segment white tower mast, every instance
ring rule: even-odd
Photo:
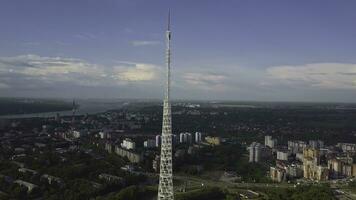
[[[161,143],[160,169],[159,183],[158,194],[158,200],[173,200],[174,198],[173,184],[172,161],[172,136],[171,115],[170,92],[170,68],[171,60],[170,55],[171,57],[170,46],[171,37],[170,26],[170,13],[169,11],[168,20],[168,25],[166,33],[166,54],[167,76],[167,81],[166,86],[165,97],[163,103],[163,115]]]

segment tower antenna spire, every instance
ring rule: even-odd
[[[170,8],[168,11],[168,24],[167,29],[169,32],[170,28],[170,16],[171,18],[170,14],[171,16],[170,12]]]

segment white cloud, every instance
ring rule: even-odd
[[[225,85],[224,81],[228,79],[226,75],[208,72],[193,72],[191,73],[184,73],[182,77],[185,82],[189,85],[200,88],[200,89],[213,90],[221,90],[225,89],[226,85]]]
[[[312,64],[290,66],[281,66],[271,67],[267,69],[267,74],[271,78],[292,86],[300,84],[307,86],[319,88],[332,89],[356,89],[355,85],[356,81],[356,64],[338,63],[316,63]]]
[[[0,88],[4,89],[6,87],[16,86],[24,88],[26,86],[33,85],[31,88],[52,86],[53,87],[62,85],[85,86],[115,86],[130,82],[151,81],[157,79],[159,71],[159,67],[151,64],[139,63],[125,63],[120,66],[104,66],[90,63],[84,60],[79,59],[56,57],[43,57],[36,55],[19,55],[21,56],[9,57],[0,57],[0,78],[2,78],[2,83],[0,84]]]
[[[207,66],[201,67],[195,65],[191,67],[173,66],[172,71],[172,92],[178,98],[227,98],[268,100],[294,100],[299,97],[303,100],[310,99],[315,100],[326,97],[331,97],[327,100],[344,100],[351,97],[342,97],[342,91],[346,94],[353,93],[341,89],[356,89],[356,64],[338,63],[314,63],[315,64],[279,66],[270,67],[266,69],[260,68],[250,68],[234,65],[223,65],[224,67]],[[46,94],[60,95],[67,90],[74,95],[80,95],[84,94],[83,90],[87,90],[87,96],[96,95],[100,96],[109,94],[113,96],[120,95],[120,97],[160,97],[164,89],[162,85],[165,83],[165,68],[154,64],[125,61],[116,61],[114,65],[99,65],[81,59],[58,57],[46,57],[35,55],[21,55],[12,57],[0,57],[0,86],[1,94],[13,94],[17,91],[19,95]]]
[[[160,41],[156,41],[150,40],[152,41],[148,40],[134,40],[136,41],[132,41],[131,44],[134,46],[149,46],[156,45],[160,44]]]
[[[65,79],[65,75],[75,74],[82,74],[86,76],[94,77],[99,76],[105,72],[97,65],[88,63],[83,60],[70,58],[52,57],[42,57],[35,55],[20,55],[22,56],[10,57],[6,57],[0,58],[1,71],[7,71],[13,73],[36,77],[40,77],[53,78],[56,76],[60,76]]]
[[[118,66],[114,67],[115,74],[116,76],[119,80],[130,81],[150,81],[158,79],[158,78],[160,71],[158,66],[150,64],[138,63],[131,63],[130,66]]]

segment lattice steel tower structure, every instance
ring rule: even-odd
[[[172,129],[171,114],[170,91],[170,73],[171,57],[170,44],[171,40],[170,21],[170,12],[168,15],[168,25],[166,33],[166,54],[167,78],[165,95],[163,103],[163,116],[162,129],[161,144],[160,167],[159,185],[158,192],[158,200],[174,200],[173,182],[172,161]]]

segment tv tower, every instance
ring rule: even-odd
[[[166,54],[167,78],[165,95],[163,103],[163,116],[162,129],[161,144],[160,167],[159,185],[158,192],[158,200],[173,200],[174,198],[173,184],[172,161],[172,129],[171,114],[170,91],[170,69],[171,59],[170,44],[171,40],[170,21],[170,11],[168,17],[168,25],[166,33]]]

